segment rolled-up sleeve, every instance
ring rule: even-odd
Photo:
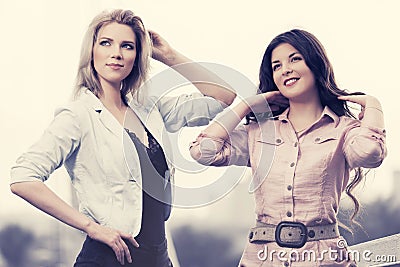
[[[54,170],[61,166],[68,157],[79,147],[81,135],[79,121],[76,114],[74,114],[70,108],[61,108],[56,110],[54,119],[38,141],[16,160],[16,164],[11,169],[11,178],[10,183],[12,184],[17,182],[34,181],[40,180],[45,181]]]
[[[369,126],[356,126],[351,128],[350,128],[345,137],[344,148],[344,153],[347,161],[350,167],[353,168],[357,167],[374,168],[380,166],[383,160],[387,154],[386,141],[385,143],[386,135],[386,130],[378,128]]]
[[[227,105],[214,99],[213,97],[204,96],[200,93],[194,93],[192,94],[185,94],[175,97],[171,97],[165,96],[158,100],[157,103],[158,108],[162,116],[167,130],[171,132],[175,132],[185,126],[200,126],[205,125],[224,109]]]
[[[248,166],[249,160],[248,137],[246,126],[241,125],[231,132],[228,140],[212,137],[202,132],[190,145],[190,153],[193,159],[194,159],[201,164],[209,166],[226,166],[231,165]]]

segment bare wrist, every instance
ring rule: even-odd
[[[97,223],[88,218],[87,218],[83,225],[82,229],[80,229],[88,235],[88,236],[92,236],[93,233],[95,228],[97,225]]]
[[[178,52],[173,49],[170,49],[170,50],[161,56],[160,61],[166,65],[171,66],[175,65],[179,63],[177,59],[179,54],[178,53]]]

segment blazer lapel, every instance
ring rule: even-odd
[[[111,132],[118,137],[122,137],[123,128],[116,118],[105,108],[103,108],[99,115],[99,118],[103,125]]]
[[[85,100],[88,104],[92,108],[97,112],[99,120],[104,126],[107,129],[112,133],[118,137],[122,137],[122,134],[124,129],[123,128],[118,121],[104,106],[101,102],[89,89],[84,92]]]

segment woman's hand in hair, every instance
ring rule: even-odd
[[[166,64],[170,61],[173,61],[176,56],[176,52],[174,50],[169,44],[161,35],[154,31],[150,30],[149,31],[149,35],[152,42],[152,58]]]
[[[378,99],[372,96],[368,95],[349,95],[345,96],[339,96],[338,99],[340,100],[347,101],[358,104],[361,106],[361,111],[358,116],[361,121],[364,117],[366,109],[370,109],[374,111],[374,112],[378,112],[382,113],[382,108],[380,103]]]
[[[253,113],[262,113],[272,111],[276,111],[283,107],[288,107],[289,103],[288,99],[282,95],[279,91],[271,91],[273,92],[268,92],[255,95],[245,99],[245,100]]]

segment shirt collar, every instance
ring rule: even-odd
[[[329,117],[332,121],[333,122],[335,123],[335,127],[337,126],[339,122],[339,118],[337,114],[331,110],[328,106],[324,106],[326,107],[324,109],[321,117],[324,116],[325,116]]]
[[[322,119],[326,117],[335,123],[335,127],[338,125],[339,121],[339,117],[327,106],[325,106],[322,113],[320,118],[317,122],[321,121]],[[276,117],[275,118],[283,122],[289,122],[288,116],[289,110],[291,108],[287,108],[286,110]]]

